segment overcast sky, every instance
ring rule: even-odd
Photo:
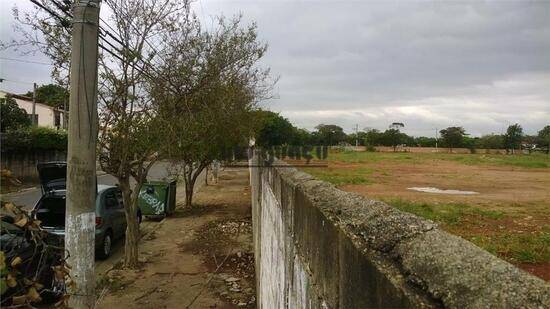
[[[380,1],[215,1],[203,0],[194,3],[196,14],[209,23],[212,16],[222,14],[229,16],[241,12],[247,21],[256,21],[261,39],[270,45],[262,64],[271,68],[274,75],[281,77],[275,89],[277,98],[263,103],[263,106],[282,114],[299,127],[313,129],[318,123],[337,124],[350,133],[354,126],[384,129],[392,122],[404,122],[406,134],[434,136],[435,129],[459,125],[475,136],[492,132],[501,133],[511,123],[519,122],[527,133],[533,133],[550,123],[550,1],[446,2]],[[50,66],[19,63],[0,59],[0,76],[14,81],[48,83]],[[3,9],[0,14],[0,33],[2,40],[13,36],[9,7],[17,2],[19,6],[30,7],[26,1],[1,0]],[[0,89],[23,92],[33,85],[4,81]],[[11,51],[1,51],[0,56],[48,62],[43,55],[23,57]]]

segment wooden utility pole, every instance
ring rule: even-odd
[[[31,122],[33,126],[37,126],[38,124],[38,122],[36,118],[36,96],[37,84],[35,83],[33,83],[33,88],[32,107],[32,120]]]
[[[67,182],[65,240],[65,248],[69,253],[68,263],[71,267],[70,275],[76,284],[69,292],[71,296],[69,302],[70,308],[93,308],[95,301],[95,277],[94,268],[95,246],[95,203],[97,190],[96,181],[96,150],[98,125],[97,112],[97,81],[98,49],[99,0],[80,0],[73,5],[73,17],[70,80],[70,116],[68,142],[67,167]]]

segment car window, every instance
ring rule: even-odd
[[[110,191],[106,193],[105,198],[105,204],[107,209],[113,209],[119,207],[118,199],[116,198],[115,193],[114,191]]]
[[[116,197],[121,208],[122,206],[123,208],[124,203],[123,202],[123,198],[122,193],[121,191],[117,189],[115,192],[116,196]]]

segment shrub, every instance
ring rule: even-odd
[[[366,151],[371,152],[376,152],[376,149],[373,145],[369,144],[366,146]]]
[[[30,126],[31,122],[29,117],[25,110],[21,108],[19,108],[15,100],[9,96],[5,98],[0,98],[0,112],[1,116],[0,121],[0,131],[3,132],[22,129]]]
[[[64,130],[59,130],[43,127],[33,127],[28,129],[8,132],[2,134],[2,151],[34,150],[67,150],[67,132]]]

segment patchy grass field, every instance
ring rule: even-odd
[[[387,202],[397,208],[423,217],[438,222],[443,229],[468,240],[490,252],[546,280],[550,279],[550,157],[543,154],[515,155],[409,153],[335,152],[330,154],[327,168],[304,168],[305,171],[320,179],[333,183],[342,189]],[[478,192],[474,195],[452,195],[411,191],[410,187],[431,187]]]

